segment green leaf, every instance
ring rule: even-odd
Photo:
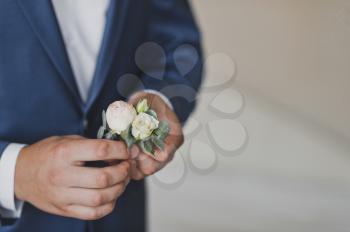
[[[113,140],[115,139],[115,133],[113,131],[109,131],[105,136],[106,139]]]
[[[140,148],[141,148],[143,152],[149,155],[154,156],[154,152],[153,145],[150,140],[145,140],[147,141],[139,141],[139,143],[138,143]]]
[[[97,139],[102,139],[104,136],[106,129],[104,126],[101,126],[98,131],[97,135]]]
[[[130,148],[134,143],[135,145],[136,140],[132,137],[129,137],[126,139],[123,140],[126,142],[128,148]]]
[[[158,128],[153,132],[156,134],[159,139],[164,140],[168,135],[170,130],[168,122],[164,121],[161,121],[159,124]]]
[[[157,114],[154,110],[150,109],[145,113],[157,119],[158,121],[158,117]]]
[[[152,136],[151,140],[153,144],[159,148],[159,149],[163,150],[164,148],[164,140],[158,137],[154,136]]]
[[[158,129],[163,132],[168,132],[169,130],[169,123],[166,121],[161,121],[159,124]]]
[[[102,124],[104,128],[107,128],[106,113],[104,109],[102,112],[102,123],[104,124]]]
[[[121,133],[120,135],[122,139],[126,142],[127,146],[130,147],[134,144],[135,144],[136,140],[132,135],[131,132],[131,127],[130,125],[127,129],[122,132]]]
[[[126,139],[129,135],[130,134],[130,130],[131,126],[128,127],[128,128],[120,133],[120,135],[122,139]]]

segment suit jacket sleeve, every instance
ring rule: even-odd
[[[171,102],[175,112],[179,118],[181,122],[185,122],[194,109],[196,96],[202,79],[202,70],[203,66],[200,33],[187,0],[152,0],[152,9],[149,18],[149,27],[147,31],[147,37],[149,42],[141,46],[145,49],[147,55],[142,56],[142,51],[139,53],[137,62],[142,63],[144,67],[142,77],[143,86],[147,89],[153,89],[158,91],[165,95]]]

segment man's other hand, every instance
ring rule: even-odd
[[[135,94],[130,98],[129,103],[136,105],[139,101],[143,99],[147,99],[148,103],[150,104],[151,108],[157,112],[158,118],[161,121],[167,121],[169,124],[170,130],[169,134],[165,140],[165,145],[163,150],[156,149],[154,158],[144,153],[135,145],[131,148],[131,155],[137,158],[132,161],[131,170],[131,178],[135,180],[140,180],[146,177],[155,173],[160,170],[164,167],[172,160],[177,149],[183,144],[184,138],[181,124],[178,119],[176,115],[173,111],[163,100],[163,99],[156,94],[153,94],[144,92],[140,92]]]

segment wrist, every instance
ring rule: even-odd
[[[19,154],[21,150],[25,145],[17,143],[10,143],[5,149],[2,154],[0,162],[0,182],[2,188],[0,194],[0,205],[1,207],[10,211],[15,211],[17,207],[16,208],[16,203],[14,191],[15,179],[15,171],[18,159]]]
[[[24,201],[26,200],[25,193],[24,189],[25,189],[24,185],[28,180],[28,173],[26,173],[28,169],[29,165],[26,165],[28,156],[28,147],[26,146],[21,149],[17,158],[17,160],[15,168],[14,185],[14,192],[15,198],[19,200]],[[27,177],[27,178],[23,178],[26,177]]]

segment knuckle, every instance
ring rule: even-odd
[[[61,203],[57,205],[55,205],[58,209],[62,211],[67,215],[72,215],[73,217],[72,213],[73,215],[71,208],[70,210],[70,205],[68,204]]]
[[[54,201],[56,207],[61,209],[67,211],[69,206],[70,206],[70,202],[69,201],[68,196],[66,196],[57,192],[55,193],[53,193],[51,197],[52,197],[52,201]]]
[[[62,156],[66,154],[67,150],[66,146],[63,144],[58,144],[54,149],[54,154],[57,156]]]
[[[124,191],[124,185],[120,185],[116,186],[115,190],[115,194],[116,196],[120,196]]]
[[[131,168],[131,164],[129,162],[125,162],[124,164],[125,170],[127,173],[129,172]]]
[[[97,206],[98,206],[102,204],[103,204],[103,197],[101,193],[97,192],[96,193],[92,195],[92,200],[91,198],[92,205]]]
[[[108,174],[104,172],[102,172],[98,174],[97,177],[97,186],[101,188],[105,188],[109,186],[110,179]]]
[[[101,158],[106,156],[107,154],[108,156],[108,152],[109,146],[108,142],[104,141],[99,141],[99,142],[96,149],[97,149],[97,153],[96,151],[97,156]]]
[[[149,176],[155,173],[155,169],[154,168],[149,166],[150,167],[145,168],[144,173],[146,176]]]
[[[59,215],[65,216],[68,217],[73,217],[82,219],[81,214],[80,216],[78,212],[74,212],[71,207],[70,205],[66,204],[62,204],[60,205],[54,205],[60,213]]]
[[[117,153],[120,158],[123,159],[129,158],[129,152],[127,146],[124,142],[118,141],[115,142],[110,144],[110,146],[114,149],[112,150],[116,152],[114,153]]]
[[[129,176],[129,172],[125,170],[125,172],[124,170],[121,174],[121,176],[123,180],[127,178]]]
[[[165,162],[169,160],[170,155],[168,153],[162,152],[160,156],[159,155],[158,159],[160,162]]]
[[[120,175],[122,179],[125,179],[129,174],[129,168],[127,167],[124,168],[120,170]]]
[[[126,144],[123,142],[119,142],[121,143],[115,144],[117,145],[117,149],[120,153],[122,155],[125,157],[129,156],[128,155],[128,152]]]

